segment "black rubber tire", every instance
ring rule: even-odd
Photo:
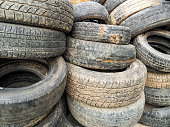
[[[141,93],[144,89],[147,74],[147,70],[144,64],[138,60],[137,60],[131,64],[129,68],[124,71],[120,72],[100,72],[88,70],[69,63],[67,63],[68,71],[68,76],[66,88],[67,93],[76,100],[86,104],[100,108],[114,108],[123,107],[131,104],[136,102],[140,97]]]
[[[29,26],[17,25],[6,23],[0,23],[0,58],[44,58],[58,56],[62,55],[64,52],[65,51],[66,37],[65,33],[58,31],[51,30],[42,28],[33,27]]]
[[[153,7],[145,9],[131,16],[121,23],[122,26],[126,26],[130,28],[132,32],[132,37],[133,37],[142,33],[148,30],[161,26],[169,24],[170,20],[170,15],[169,11],[170,9],[170,5],[166,4],[162,5],[160,5]]]
[[[91,19],[95,19],[100,21],[104,23],[109,23],[110,19],[109,13],[108,12],[105,7],[100,4],[96,2],[90,1],[86,2],[83,2],[73,5],[74,13],[74,22],[78,22]]]
[[[45,0],[47,1],[33,0],[35,1],[29,0],[25,1],[21,0],[17,0],[13,1],[9,0],[1,0],[0,3],[0,21],[2,22],[6,22],[13,23],[22,24],[40,27],[52,29],[60,30],[64,32],[70,32],[72,28],[73,24],[73,9],[72,4],[68,1],[70,0]]]
[[[146,104],[144,110],[143,114],[140,120],[140,123],[153,127],[169,127],[170,123],[170,106],[168,107],[161,107],[163,108],[159,107],[153,106]]]
[[[67,96],[67,100],[69,108],[72,114],[77,121],[81,124],[87,127],[133,127],[141,117],[143,110],[145,102],[144,92],[142,95],[140,99],[136,102],[133,104],[129,105],[125,107],[119,108],[98,108],[90,106],[75,100],[68,95]]]
[[[153,68],[159,71],[168,72],[170,72],[170,55],[166,54],[163,53],[158,51],[153,48],[148,44],[147,37],[154,35],[156,35],[161,36],[165,38],[170,39],[170,32],[168,31],[151,31],[149,32],[145,33],[147,34],[142,34],[137,36],[134,41],[134,45],[136,46],[137,54],[137,58],[139,58],[142,62],[148,66]]]
[[[170,87],[165,89],[154,88],[146,87],[145,86],[144,92],[145,90],[146,103],[157,106],[170,106]]]
[[[30,86],[19,88],[2,88],[1,86],[0,93],[0,115],[1,113],[0,122],[0,126],[17,127],[21,127],[26,126],[31,127],[35,125],[45,117],[59,100],[61,97],[64,91],[66,83],[66,65],[64,60],[61,56],[56,58],[51,58],[49,61],[49,72],[47,76],[42,80]],[[23,62],[11,61],[13,62],[8,62],[5,64],[1,64],[0,67],[0,77],[10,73],[15,72],[22,70],[23,71],[24,70],[28,72],[32,72],[38,75],[38,71],[37,70],[41,71],[42,69],[35,65],[29,66],[31,64],[23,64]],[[40,66],[42,66],[41,63]]]
[[[136,51],[134,46],[129,44],[130,45],[119,45],[103,43],[97,42],[87,41],[76,39],[69,37],[68,36],[67,42],[67,46],[65,54],[65,59],[71,63],[84,67],[93,69],[108,70],[114,70],[123,69],[127,67],[133,62],[135,61],[136,57]]]
[[[74,24],[72,32],[72,37],[78,39],[90,41],[103,42],[110,43],[121,44],[121,45],[125,44],[129,44],[131,39],[131,32],[129,28],[121,26],[107,25],[103,24],[99,24],[91,22],[78,22]]]
[[[108,11],[110,13],[119,5],[125,1],[127,0],[106,0],[106,1],[103,5]]]

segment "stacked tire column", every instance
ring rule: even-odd
[[[75,21],[71,36],[67,38],[67,46],[66,51],[64,56],[67,62],[68,70],[68,77],[66,89],[67,93],[67,99],[69,108],[72,114],[77,121],[84,126],[89,127],[108,127],[112,126],[123,127],[133,127],[141,117],[143,110],[145,101],[144,92],[144,87],[146,79],[147,73],[145,65],[143,63],[136,59],[136,51],[133,45],[129,44],[131,37],[131,33],[129,28],[120,26],[103,24],[101,23],[108,23],[110,19],[108,13],[105,8],[101,5],[95,2],[83,2],[77,4],[73,6],[75,12],[74,13]],[[82,10],[90,10],[84,12]]]
[[[64,91],[66,83],[66,64],[64,60],[61,56],[65,52],[66,37],[65,33],[67,33],[71,31],[73,23],[73,9],[72,5],[69,1],[65,0],[56,0],[52,1],[48,0],[44,1],[20,0],[1,0],[0,3],[0,68],[0,114],[1,114],[0,121],[0,127],[31,127],[36,126],[48,115],[52,108],[56,105],[56,108],[59,104],[58,103]],[[1,59],[6,58],[8,59]],[[42,59],[47,58],[49,59]]]

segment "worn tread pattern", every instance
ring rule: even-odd
[[[131,39],[131,32],[129,28],[121,26],[107,25],[103,24],[99,24],[91,22],[76,22],[73,27],[72,32],[72,37],[78,39],[90,41],[102,42],[118,44],[129,44]]]
[[[170,106],[168,107],[157,107],[150,105],[146,104],[144,110],[143,114],[140,120],[140,123],[153,127],[169,127],[170,123]]]
[[[0,23],[0,57],[3,58],[45,58],[50,57],[59,56],[63,54],[65,50],[66,41],[66,37],[65,33],[58,31],[51,30],[47,29],[34,27],[28,26],[18,25],[6,23]]]
[[[155,88],[145,87],[144,91],[145,91],[146,102],[149,104],[157,106],[170,106],[170,88],[163,89]]]
[[[90,1],[86,2],[83,2],[73,5],[74,13],[74,22],[78,22],[91,19],[96,19],[100,21],[105,23],[109,23],[110,21],[110,17],[108,12],[105,7],[100,4],[96,2]]]
[[[134,41],[134,45],[136,46],[137,54],[137,58],[139,58],[142,62],[148,66],[153,68],[159,71],[168,72],[170,72],[170,55],[162,53],[158,51],[153,48],[148,44],[147,37],[153,35],[157,35],[162,36],[168,38],[170,37],[170,32],[168,31],[152,31],[148,32],[146,34],[142,34],[137,36]]]
[[[133,62],[135,61],[136,57],[136,51],[134,46],[129,44],[130,45],[119,45],[103,43],[90,41],[81,40],[68,37],[67,40],[67,44],[66,51],[64,55],[64,56],[67,61],[80,66],[88,68],[104,70],[114,70],[123,69],[127,67]]]
[[[75,100],[68,95],[67,98],[67,100],[70,111],[76,120],[81,124],[87,127],[133,127],[137,122],[140,118],[142,114],[144,106],[145,100],[144,93],[142,93],[142,95],[140,99],[136,102],[130,105],[124,107],[118,108],[99,108],[91,106],[88,105]]]
[[[110,73],[102,72],[97,72],[85,69],[69,63],[67,63],[68,69],[68,76],[66,88],[67,93],[75,99],[83,103],[85,103],[92,106],[106,108],[114,108],[126,106],[135,102],[139,99],[142,91],[143,91],[146,79],[147,72],[146,68],[144,64],[138,60],[137,60],[133,63],[132,63],[128,69],[122,72],[114,72]]]
[[[161,26],[169,24],[170,20],[170,15],[169,11],[170,9],[170,5],[168,4],[163,4],[165,5],[160,5],[148,8],[136,13],[136,14],[133,15],[128,18],[119,25],[130,27],[129,28],[131,29],[132,33],[132,37],[133,37],[142,33],[151,29]]]
[[[35,1],[29,0],[25,0],[27,1],[21,0],[1,0],[0,3],[0,21],[12,23],[22,24],[35,26],[39,27],[43,27],[53,29],[60,30],[64,32],[70,32],[72,28],[73,24],[73,8],[71,3],[67,0],[48,0],[44,1],[34,0]]]

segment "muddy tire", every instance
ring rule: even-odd
[[[130,28],[132,32],[132,35],[133,37],[142,33],[148,30],[161,26],[169,24],[170,20],[170,15],[169,11],[170,9],[170,5],[166,4],[164,5],[160,5],[153,7],[145,9],[131,16],[121,23],[121,25],[126,26]]]
[[[136,51],[134,46],[129,44],[130,45],[119,45],[103,43],[97,42],[87,41],[76,39],[69,37],[68,36],[67,42],[67,46],[65,54],[65,59],[69,62],[80,66],[93,69],[108,70],[114,70],[123,69],[127,67],[133,62],[135,61],[136,57]]]
[[[170,88],[162,89],[155,88],[145,87],[144,91],[145,91],[146,102],[149,104],[157,106],[170,106]]]
[[[140,123],[153,127],[169,127],[170,123],[170,106],[168,107],[158,107],[146,104],[144,110],[143,114],[140,120]]]
[[[121,26],[116,26],[110,25],[100,24],[89,22],[77,22],[76,24],[75,22],[72,32],[72,37],[77,39],[91,41],[104,42],[108,43],[121,44],[129,44],[131,39],[131,32],[129,28]]]
[[[35,125],[40,121],[47,116],[50,111],[59,100],[61,97],[64,91],[66,83],[66,65],[62,57],[57,57],[59,58],[52,58],[48,61],[49,63],[49,70],[50,70],[46,76],[40,81],[32,85],[26,87],[18,88],[7,88],[1,87],[0,100],[0,112],[1,116],[0,121],[0,126],[7,126],[11,127],[14,126],[21,127],[26,126],[30,127]],[[3,77],[8,75],[8,74],[20,71],[32,72],[40,77],[38,72],[43,70],[42,65],[40,64],[36,64],[35,62],[31,63],[24,60],[24,62],[22,62],[14,61],[1,64],[0,65],[0,70],[1,72],[0,77],[3,78]]]
[[[108,12],[105,7],[100,4],[96,2],[88,1],[90,2],[82,2],[77,4],[73,6],[74,12],[74,22],[85,21],[83,20],[95,19],[105,23],[108,23],[110,21],[110,17],[108,13]]]
[[[136,102],[133,104],[129,105],[125,107],[119,108],[99,108],[93,107],[75,100],[68,95],[67,98],[68,105],[71,112],[75,119],[81,124],[87,127],[114,127],[112,126],[121,127],[133,127],[137,122],[140,118],[142,114],[144,106],[145,100],[144,93],[142,93],[142,95],[140,99]]]
[[[0,38],[0,58],[45,58],[50,57],[59,56],[63,54],[65,50],[66,41],[66,37],[65,33],[58,31],[51,30],[42,28],[33,27],[29,26],[17,25],[6,23],[0,23],[0,33],[1,31]]]
[[[137,58],[139,58],[142,62],[148,66],[153,68],[159,71],[168,72],[170,72],[170,55],[166,54],[163,53],[158,51],[153,48],[148,44],[147,37],[154,35],[156,35],[161,36],[165,38],[170,39],[170,32],[168,31],[152,31],[145,34],[142,34],[137,36],[134,41],[134,45],[136,46],[137,54]]]
[[[88,70],[69,63],[67,63],[68,69],[68,77],[66,89],[67,93],[76,100],[86,104],[100,108],[114,108],[123,107],[131,104],[136,102],[140,97],[141,93],[144,89],[144,87],[146,79],[147,72],[146,68],[144,64],[138,60],[134,61],[127,70],[120,72],[100,72]]]

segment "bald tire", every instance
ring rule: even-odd
[[[129,44],[130,45],[119,45],[103,43],[90,41],[81,40],[68,37],[67,40],[67,44],[66,51],[64,55],[65,59],[69,62],[80,66],[93,69],[106,70],[116,70],[123,69],[127,67],[133,62],[135,61],[136,57],[136,51],[134,46]]]
[[[51,30],[47,29],[34,27],[30,26],[26,26],[13,24],[7,23],[0,23],[0,58],[45,58],[50,57],[59,56],[63,54],[65,50],[66,41],[66,37],[65,33],[58,31]]]
[[[131,39],[131,32],[129,28],[128,27],[118,26],[102,24],[99,24],[91,22],[76,22],[73,27],[72,33],[72,37],[78,39],[90,41],[103,42],[107,43],[111,43],[120,45],[129,44]]]
[[[146,68],[144,64],[138,60],[137,60],[131,64],[129,68],[124,71],[120,72],[100,72],[88,70],[69,63],[67,63],[68,69],[68,79],[66,89],[67,93],[76,100],[86,104],[100,108],[114,108],[123,107],[131,104],[136,102],[140,97],[141,93],[144,89],[144,87],[146,79],[147,72]]]
[[[105,7],[100,4],[96,2],[90,1],[86,2],[82,2],[77,4],[73,6],[74,12],[74,22],[80,22],[85,20],[94,19],[101,21],[99,22],[108,23],[110,21],[110,17],[108,13],[108,12]]]
[[[140,118],[142,114],[144,106],[145,100],[144,93],[142,93],[142,95],[140,99],[136,102],[130,105],[120,108],[99,108],[87,105],[78,101],[77,101],[68,95],[67,96],[67,100],[70,111],[74,117],[78,122],[84,126],[89,127],[115,127],[113,126],[120,127],[133,127],[137,122]]]
[[[165,5],[160,5],[145,9],[129,17],[119,25],[130,27],[129,28],[131,29],[132,33],[132,37],[134,37],[142,33],[154,28],[165,25],[169,24],[170,20],[170,14],[169,12],[170,8],[170,4],[163,4]]]

